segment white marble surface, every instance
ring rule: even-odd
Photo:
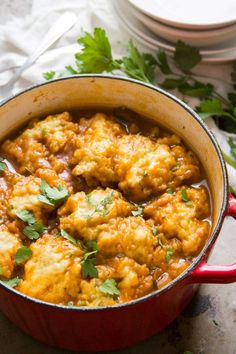
[[[115,352],[122,354],[139,354],[143,353],[148,354],[158,353],[163,354],[180,354],[188,350],[195,354],[236,354],[236,284],[220,285],[207,284],[201,286],[197,295],[184,313],[165,330],[146,341],[128,349]],[[70,352],[51,348],[37,342],[24,334],[12,324],[0,312],[0,353],[3,354],[70,354]],[[235,261],[236,239],[236,232],[231,232],[233,224],[236,231],[236,221],[229,219],[225,223],[211,257],[210,264],[228,264]],[[31,12],[31,0],[1,0],[0,5],[0,24],[4,24],[15,16],[22,17]]]

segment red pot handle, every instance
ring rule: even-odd
[[[229,265],[209,265],[204,261],[191,273],[191,282],[196,283],[231,283],[236,282],[236,263]],[[231,193],[229,199],[226,215],[236,218],[236,197],[235,199]]]

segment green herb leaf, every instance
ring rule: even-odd
[[[167,194],[174,195],[175,193],[173,189],[172,188],[168,188],[166,191]]]
[[[152,232],[155,237],[157,234],[157,229],[155,225],[153,225],[152,228]]]
[[[27,248],[29,247],[23,246],[19,248],[16,253],[14,257],[15,262],[16,264],[20,264],[22,263],[31,257],[32,253],[31,249]]]
[[[185,84],[185,79],[181,78],[180,79],[172,78],[167,78],[159,85],[163,88],[171,90],[178,89],[180,87]]]
[[[171,74],[172,72],[169,66],[166,54],[164,51],[160,50],[159,49],[156,55],[157,61],[157,65],[163,74]]]
[[[90,278],[97,278],[98,276],[98,271],[94,264],[95,260],[93,259],[85,259],[81,262],[82,268],[82,273],[85,278],[89,277]]]
[[[85,33],[84,37],[79,38],[78,41],[83,47],[82,52],[76,53],[75,56],[77,65],[79,69],[80,73],[101,73],[105,71],[110,72],[115,69],[120,67],[119,63],[112,58],[111,46],[104,30],[100,28],[95,28],[94,30],[93,37],[90,33],[86,32]]]
[[[166,256],[165,256],[167,264],[168,263],[169,263],[171,259],[172,255],[173,257],[174,251],[172,248],[168,248],[166,252]]]
[[[1,282],[2,282],[6,285],[13,288],[17,286],[21,281],[21,280],[17,275],[17,277],[7,280],[1,280]]]
[[[77,243],[76,239],[75,239],[71,236],[65,231],[64,230],[60,230],[60,235],[64,238],[70,241],[73,245],[77,245]]]
[[[89,240],[86,244],[86,245],[88,248],[93,250],[94,251],[99,251],[99,249],[96,241],[92,240]]]
[[[102,293],[107,294],[112,296],[121,294],[120,293],[120,292],[117,288],[117,284],[115,280],[113,279],[107,279],[103,284],[99,286],[99,289]]]
[[[83,259],[81,263],[82,267],[82,273],[85,278],[89,277],[90,278],[98,277],[98,271],[94,264],[95,262],[95,258],[89,258],[93,255],[94,255],[99,251],[97,250],[93,250],[95,251],[85,253],[83,257]]]
[[[183,41],[179,40],[176,45],[174,57],[175,62],[182,71],[187,73],[201,61],[201,56],[198,49],[184,43]]]
[[[236,161],[235,161],[229,156],[223,152],[222,153],[224,158],[226,162],[230,165],[235,169],[236,169]]]
[[[178,88],[180,92],[187,96],[192,97],[204,98],[209,97],[212,93],[214,88],[213,85],[209,84],[202,83],[196,80],[195,80],[193,84],[191,84],[185,81],[184,83],[180,84]]]
[[[24,210],[20,210],[15,213],[18,218],[25,222],[29,224],[33,224],[37,221],[36,220],[34,216],[30,211]]]
[[[181,195],[182,199],[184,202],[188,202],[189,200],[187,193],[187,190],[184,188],[182,188],[181,191]]]
[[[213,116],[217,115],[221,115],[223,111],[222,109],[221,102],[219,99],[214,99],[210,100],[205,100],[201,102],[197,110],[199,114],[202,118],[203,119]]]
[[[89,214],[84,215],[85,218],[87,219],[91,219],[95,213],[97,213],[103,216],[105,216],[108,212],[108,207],[113,201],[113,197],[114,193],[113,191],[103,199],[97,204],[95,205],[93,204],[91,199],[91,195],[86,197],[87,201],[87,203],[92,205],[95,207],[94,211],[93,211]]]
[[[163,249],[164,247],[164,246],[162,242],[160,237],[158,237],[158,243]]]
[[[0,265],[0,276],[4,275],[3,274],[3,267],[1,263]]]
[[[54,71],[49,71],[44,73],[43,72],[43,76],[45,80],[50,80],[54,78],[56,74],[56,72]]]
[[[228,141],[228,143],[230,147],[230,151],[233,157],[236,159],[236,144],[232,138],[229,138]]]
[[[31,240],[37,240],[40,236],[46,229],[46,227],[42,224],[38,223],[34,223],[34,224],[27,226],[23,229],[23,234],[29,238]]]
[[[134,217],[142,215],[143,211],[143,209],[140,205],[137,209],[138,210],[134,210],[131,212],[132,216],[136,216]]]
[[[125,73],[129,76],[136,79],[149,83],[152,83],[154,79],[154,69],[153,65],[150,64],[150,56],[144,55],[146,54],[141,54],[135,46],[134,46],[132,41],[129,41],[128,48],[128,56],[122,59]]]
[[[39,195],[38,198],[41,202],[51,205],[55,205],[66,200],[69,196],[69,192],[68,191],[64,186],[60,185],[59,184],[58,188],[54,187],[50,187],[45,181],[42,181],[40,188],[42,195]]]

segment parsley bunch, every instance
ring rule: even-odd
[[[202,118],[212,117],[220,128],[231,133],[236,133],[236,61],[232,66],[231,81],[226,84],[231,84],[232,90],[227,93],[225,97],[220,94],[212,83],[205,81],[211,77],[196,75],[193,71],[196,65],[200,63],[202,58],[198,49],[184,43],[183,41],[179,40],[176,45],[173,59],[169,59],[164,51],[158,49],[155,54],[140,53],[131,40],[128,44],[127,54],[123,57],[118,59],[113,58],[111,45],[105,31],[100,28],[95,28],[93,34],[86,32],[77,42],[83,46],[81,52],[75,54],[75,67],[67,66],[62,71],[50,71],[43,74],[44,78],[48,80],[59,77],[84,73],[101,73],[105,72],[112,73],[117,69],[132,78],[148,83],[156,84],[169,91],[175,90],[181,94],[184,101],[189,97],[193,97],[199,100],[196,110]],[[236,169],[236,159],[231,150],[231,157],[226,155],[225,156],[226,161]]]

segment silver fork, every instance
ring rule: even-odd
[[[42,42],[36,49],[28,58],[23,65],[18,68],[15,72],[12,78],[5,84],[0,87],[0,95],[2,98],[6,98],[6,96],[10,95],[14,86],[16,82],[20,77],[24,70],[25,70],[35,62],[44,51],[45,51],[57,40],[74,25],[77,19],[76,15],[71,12],[67,12],[60,16],[59,18],[51,28],[44,38]]]

